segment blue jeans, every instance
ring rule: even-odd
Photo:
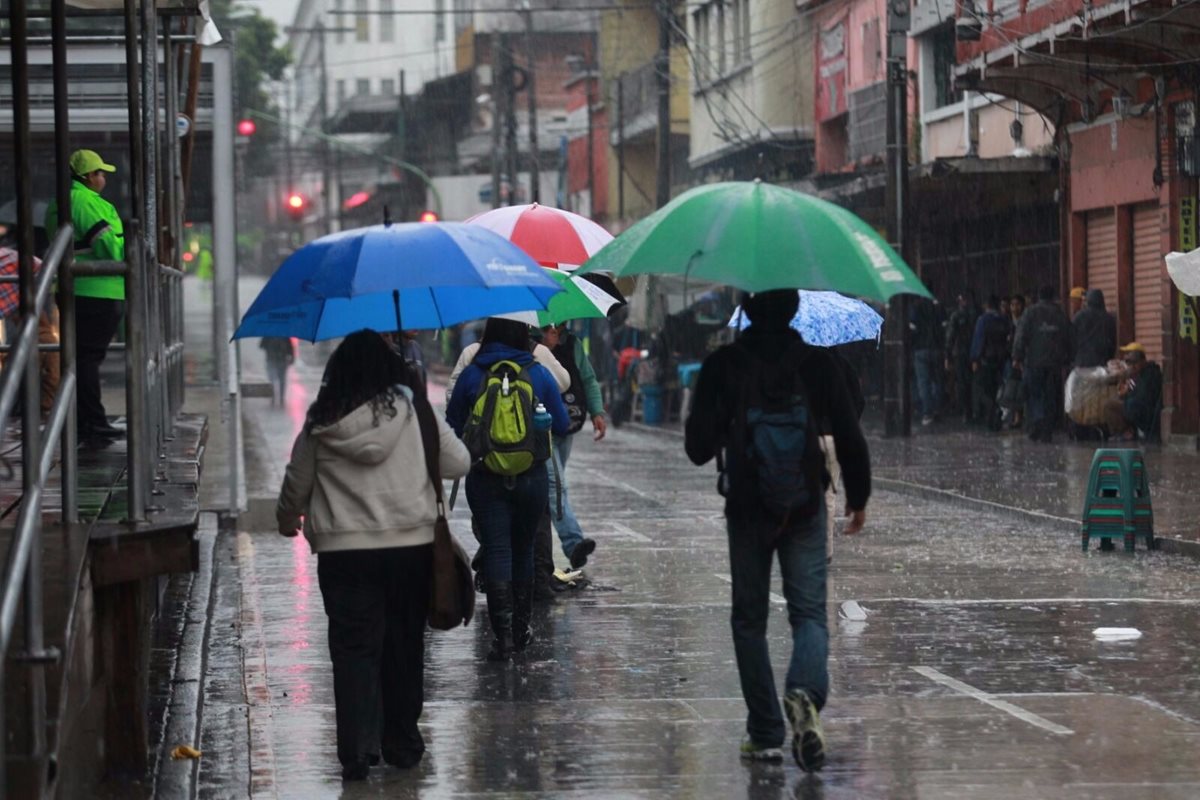
[[[940,397],[938,377],[940,372],[941,360],[939,351],[932,349],[922,349],[914,351],[914,369],[919,410],[922,416],[929,417],[935,416],[940,411]]]
[[[546,465],[543,461],[516,477],[499,476],[477,465],[466,477],[466,495],[473,517],[478,524],[481,543],[484,549],[484,573],[487,582],[502,582],[527,583],[533,579],[533,542],[538,523],[547,506],[548,482]]]
[[[732,597],[731,623],[736,657],[743,696],[748,708],[747,734],[759,746],[781,746],[787,733],[777,692],[766,636],[774,555],[778,552],[792,635],[792,652],[785,683],[787,691],[803,689],[819,710],[825,703],[829,690],[826,606],[826,512],[823,502],[814,516],[792,526],[772,542],[767,537],[777,523],[763,519],[728,519]]]
[[[571,452],[574,434],[553,438],[554,455],[557,462],[557,470],[551,468],[549,472],[549,491],[548,495],[552,520],[564,554],[569,558],[574,548],[584,538],[581,527],[571,506],[565,476],[565,469]],[[556,493],[556,486],[561,482],[561,500],[562,516],[558,516]]]

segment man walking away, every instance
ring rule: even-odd
[[[926,298],[917,298],[909,315],[917,397],[922,417],[922,425],[928,426],[934,422],[940,410],[940,397],[938,377],[942,336],[942,313],[937,301]],[[934,294],[933,287],[928,286],[930,293]]]
[[[264,350],[268,378],[273,388],[272,403],[272,408],[277,404],[281,408],[285,405],[288,371],[291,365],[295,362],[296,354],[296,346],[290,337],[264,337],[260,342],[260,348]]]
[[[772,562],[778,552],[793,639],[784,703],[792,728],[792,753],[804,771],[817,771],[825,764],[824,739],[818,713],[826,701],[829,689],[826,608],[826,545],[823,461],[817,440],[819,420],[828,418],[846,490],[848,519],[846,535],[862,530],[870,487],[869,454],[847,388],[829,351],[808,346],[789,326],[800,302],[794,289],[758,293],[742,303],[751,325],[734,344],[723,346],[705,359],[698,378],[692,413],[687,420],[685,446],[689,458],[698,466],[716,457],[720,472],[719,489],[725,497],[732,583],[732,632],[743,696],[748,708],[747,737],[740,750],[747,760],[780,760],[785,728],[766,641]]]
[[[584,567],[597,546],[594,540],[585,536],[570,503],[565,472],[572,448],[574,435],[581,430],[586,419],[591,418],[595,441],[603,440],[607,427],[600,386],[581,341],[571,333],[565,323],[543,329],[544,343],[570,375],[570,385],[562,395],[571,423],[566,435],[554,438],[553,445],[557,468],[551,471],[549,493],[552,520],[563,551],[574,570]]]
[[[1092,289],[1087,292],[1086,306],[1075,315],[1072,324],[1073,339],[1075,351],[1074,366],[1078,368],[1091,368],[1105,366],[1109,360],[1113,358],[1117,345],[1117,325],[1115,317],[1106,310],[1104,294],[1101,289]]]
[[[950,315],[945,336],[946,369],[953,377],[955,384],[955,397],[958,410],[963,416],[964,422],[969,424],[973,421],[971,356],[970,351],[973,334],[978,314],[973,293],[968,291],[958,294],[956,310]]]
[[[77,360],[77,407],[78,433],[81,440],[113,439],[124,437],[125,431],[110,424],[102,402],[100,380],[100,366],[106,357],[108,347],[117,331],[124,312],[124,278],[120,276],[78,277],[74,280]],[[115,167],[105,162],[95,151],[83,149],[72,153],[69,163],[73,176],[70,198],[75,240],[75,260],[81,262],[102,260],[123,261],[125,257],[123,226],[115,207],[100,195],[106,185],[106,175],[115,171]],[[57,203],[53,199],[46,210],[46,231],[53,236],[59,225]]]
[[[1013,351],[1013,367],[1023,371],[1027,400],[1027,413],[1030,426],[1030,438],[1034,441],[1051,442],[1058,411],[1062,406],[1058,401],[1064,368],[1071,362],[1071,347],[1070,324],[1063,309],[1055,301],[1055,289],[1048,286],[1040,290],[1038,303],[1025,312],[1017,328]]]
[[[986,424],[989,430],[996,431],[1000,429],[1000,415],[997,398],[1009,352],[1008,345],[1009,322],[999,311],[999,302],[995,296],[989,296],[984,313],[976,323],[971,345],[970,356],[973,379],[974,415],[977,420]]]

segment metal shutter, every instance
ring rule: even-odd
[[[1163,331],[1163,308],[1162,304],[1163,258],[1161,250],[1160,209],[1157,203],[1134,206],[1133,213],[1134,338],[1145,347],[1149,358],[1156,361],[1161,359]]]
[[[1086,216],[1086,288],[1091,289],[1099,289],[1103,291],[1108,310],[1117,313],[1121,299],[1118,290],[1118,267],[1116,225],[1116,212],[1112,209],[1089,211]]]

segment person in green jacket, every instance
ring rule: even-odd
[[[558,469],[551,471],[550,480],[551,517],[563,550],[574,570],[583,567],[596,547],[595,540],[585,536],[570,504],[564,472],[571,452],[573,438],[590,416],[596,441],[603,439],[606,433],[607,422],[599,383],[581,341],[568,330],[566,323],[543,328],[544,343],[552,352],[571,377],[571,384],[563,396],[571,423],[567,435],[554,437],[553,442]],[[561,484],[561,507],[557,503],[556,483]]]
[[[77,361],[77,417],[80,439],[109,439],[122,437],[125,431],[109,423],[101,398],[100,367],[106,356],[108,347],[118,329],[124,312],[125,284],[122,276],[80,277],[74,281]],[[83,149],[74,152],[68,161],[73,175],[70,199],[71,219],[75,233],[74,259],[78,261],[125,261],[125,248],[123,226],[115,207],[101,196],[109,173],[115,172],[115,167],[107,163],[95,151]],[[47,207],[45,225],[47,232],[57,232],[59,220],[56,200]]]

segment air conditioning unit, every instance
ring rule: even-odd
[[[973,0],[962,0],[960,16],[955,19],[955,33],[957,41],[979,41],[982,33],[982,19],[977,11]]]

